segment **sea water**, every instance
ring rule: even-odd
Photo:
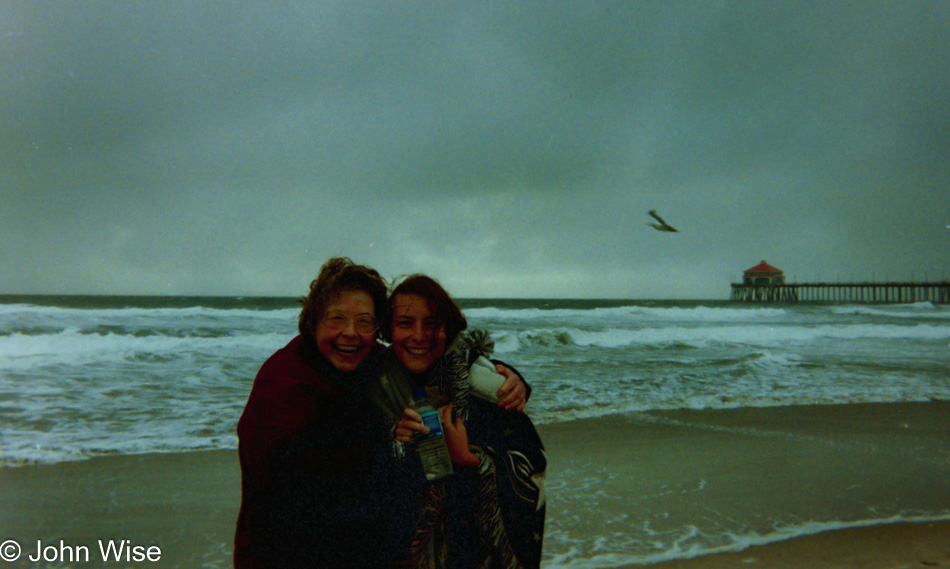
[[[492,331],[496,356],[516,367],[534,388],[528,410],[537,425],[560,426],[579,419],[609,418],[680,409],[732,409],[950,400],[950,308],[927,303],[904,305],[749,305],[718,301],[478,300],[460,301],[471,326]],[[235,429],[254,376],[265,359],[295,336],[299,304],[287,298],[31,297],[0,296],[0,465],[11,468],[26,464],[82,460],[97,456],[237,448]],[[548,534],[545,542],[546,566],[602,567],[655,558],[655,548],[673,557],[690,532],[710,531],[687,523],[650,543],[607,535],[579,535],[566,532],[571,523],[549,514]],[[583,479],[552,471],[553,492],[584,493]],[[590,496],[604,495],[604,488],[590,483]],[[597,484],[609,484],[614,474],[604,471]],[[641,522],[633,520],[621,533],[627,534]],[[702,481],[682,491],[701,491]],[[712,537],[701,543],[719,543]]]

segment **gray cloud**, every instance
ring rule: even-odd
[[[425,270],[462,296],[727,297],[728,280],[764,257],[799,278],[940,278],[947,265],[950,171],[950,7],[944,2],[845,4],[740,2],[696,3],[577,2],[445,4],[293,3],[273,6],[244,3],[16,3],[0,8],[0,188],[10,206],[0,211],[4,269],[0,292],[299,294],[326,256],[343,253],[392,275]],[[646,210],[656,208],[682,233],[664,236],[647,227]]]

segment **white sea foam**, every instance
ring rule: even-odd
[[[158,334],[143,336],[126,335],[113,333],[83,333],[73,327],[53,334],[28,335],[17,333],[0,337],[0,370],[22,370],[60,365],[84,366],[95,363],[100,365],[124,361],[131,361],[137,358],[164,355],[172,356],[192,353],[215,354],[250,351],[262,353],[288,339],[286,335],[276,333],[210,337],[181,337]]]
[[[299,309],[280,309],[262,310],[231,308],[217,308],[204,306],[151,308],[134,307],[118,308],[74,308],[51,306],[40,306],[28,304],[0,304],[0,319],[28,316],[32,318],[44,318],[57,321],[74,321],[78,319],[98,321],[105,319],[145,319],[149,321],[164,319],[174,319],[203,317],[218,318],[239,318],[272,319],[286,321],[289,317],[292,321],[299,313]]]
[[[471,324],[492,330],[496,355],[519,368],[534,389],[528,409],[537,422],[556,422],[650,409],[735,407],[950,399],[950,382],[945,371],[950,363],[950,327],[931,318],[947,310],[929,305],[833,309],[817,307],[659,306],[614,306],[585,309],[550,307],[467,309]],[[263,361],[296,334],[297,309],[207,308],[74,308],[0,304],[0,406],[7,422],[0,446],[0,460],[59,460],[91,454],[210,447],[233,444],[233,431],[253,378]],[[116,419],[136,416],[143,427]]]
[[[495,346],[494,350],[495,354],[508,354],[516,351],[521,348],[521,343],[516,334],[502,332],[493,335]]]
[[[482,319],[498,321],[553,320],[645,321],[713,322],[761,321],[765,319],[786,317],[788,313],[785,309],[750,307],[744,308],[723,308],[700,306],[688,308],[672,307],[620,306],[583,309],[549,308],[535,308],[508,309],[491,307],[483,308],[471,308],[464,310],[466,317],[478,320]]]
[[[195,306],[183,308],[67,308],[55,306],[37,306],[29,304],[0,304],[0,323],[18,318],[28,318],[43,322],[55,323],[67,321],[72,322],[92,322],[115,321],[148,324],[163,320],[188,322],[194,319],[206,319],[218,321],[247,319],[262,320],[293,321],[301,313],[299,309],[257,310],[238,308],[215,308],[204,306]]]
[[[914,303],[915,304],[874,306],[854,305],[829,307],[832,313],[839,315],[860,315],[907,319],[950,319],[950,310],[936,305],[930,302]]]
[[[751,547],[770,544],[831,531],[871,527],[901,523],[920,523],[950,521],[950,511],[936,515],[896,515],[881,519],[872,519],[851,521],[812,522],[778,527],[771,533],[724,534],[725,542],[713,545],[694,542],[698,538],[704,537],[699,529],[694,526],[683,527],[679,534],[671,544],[657,543],[656,552],[646,553],[629,553],[623,552],[582,554],[582,547],[576,546],[565,553],[556,555],[542,564],[545,569],[608,569],[633,565],[650,565],[680,559],[688,559],[711,554],[743,551]]]
[[[693,304],[567,308],[548,302],[547,306],[516,309],[486,308],[465,310],[471,324],[492,330],[498,355],[521,370],[534,390],[527,410],[536,423],[552,423],[656,409],[692,409],[913,401],[950,398],[950,326],[946,326],[947,307],[926,304],[902,306],[799,306],[783,307]],[[216,307],[83,309],[0,304],[0,465],[81,460],[96,456],[236,448],[235,428],[256,373],[263,361],[296,334],[297,309],[232,309]],[[711,512],[678,520],[671,504],[706,500],[717,485],[715,478],[702,473],[677,482],[662,480],[641,497],[665,505],[639,520],[634,507],[617,507],[624,496],[609,487],[627,481],[608,469],[590,463],[573,474],[568,466],[550,476],[549,498],[577,496],[569,510],[550,508],[545,544],[545,569],[599,569],[649,563],[747,547],[840,528],[891,522],[950,519],[950,511],[874,511],[881,519],[835,522],[835,514],[813,523],[799,518],[727,520]],[[687,417],[640,413],[627,420],[654,417],[658,426],[701,426],[717,436],[736,434],[744,439],[811,436],[748,425],[691,425]],[[816,434],[808,445],[840,445],[843,441]],[[861,437],[847,444],[876,444]]]
[[[860,339],[893,340],[899,339],[932,340],[950,339],[950,326],[923,324],[901,326],[882,324],[856,324],[852,325],[825,325],[807,326],[785,325],[768,326],[758,325],[736,325],[685,327],[665,327],[630,329],[613,328],[594,330],[571,328],[536,328],[517,333],[516,342],[510,333],[503,333],[498,336],[504,340],[497,342],[496,349],[499,353],[509,353],[518,349],[529,349],[534,346],[562,346],[613,348],[637,345],[659,347],[677,345],[704,347],[714,344],[723,345],[741,345],[774,346],[789,342],[804,343],[832,340],[856,340]]]

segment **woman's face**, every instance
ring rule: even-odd
[[[431,311],[425,298],[411,294],[397,294],[392,301],[393,316],[391,333],[393,350],[400,363],[411,373],[420,374],[428,371],[444,353],[446,348],[446,326]]]
[[[344,291],[327,309],[316,328],[315,335],[316,343],[320,352],[338,371],[347,372],[355,370],[358,366],[370,353],[375,342],[377,325],[372,297],[364,291]]]

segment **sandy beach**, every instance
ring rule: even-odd
[[[656,411],[549,425],[541,430],[549,450],[549,504],[544,551],[552,567],[579,568],[620,566],[655,563],[787,540],[811,544],[808,535],[864,525],[887,522],[947,520],[950,509],[950,405],[946,402],[883,404]]]
[[[781,520],[847,519],[857,504],[883,512],[897,504],[899,511],[950,510],[950,453],[950,403],[934,403],[704,411],[658,411],[541,426],[540,431],[549,451],[549,495],[544,567],[617,567],[650,565],[663,568],[725,567],[812,568],[897,568],[950,566],[950,522],[894,523],[829,531],[818,525],[816,535],[793,536],[765,545],[735,544],[713,554],[692,556],[690,540],[682,540],[683,550],[658,556],[625,557],[606,550],[647,524],[659,533],[660,522],[683,528],[718,515],[717,522],[786,516]],[[231,451],[104,457],[77,462],[0,469],[0,541],[17,540],[23,556],[9,567],[63,567],[77,564],[26,560],[35,553],[38,539],[45,546],[88,546],[92,555],[84,567],[115,567],[98,559],[98,540],[128,540],[128,545],[157,546],[161,551],[160,561],[122,564],[135,567],[228,568],[232,534],[240,498],[240,479],[236,453]],[[568,539],[596,539],[600,547],[566,556],[562,544]]]
[[[17,540],[23,549],[23,557],[10,567],[60,567],[55,563],[23,563],[28,551],[35,552],[37,539],[45,545],[84,545],[90,548],[90,560],[82,567],[115,567],[115,563],[103,563],[98,548],[98,540],[127,540],[133,545],[161,547],[159,562],[128,565],[190,569],[229,567],[234,527],[240,503],[240,474],[236,451],[211,451],[201,452],[95,458],[87,461],[0,469],[0,538]]]
[[[753,546],[743,551],[713,554],[685,560],[676,560],[650,565],[657,569],[727,569],[738,568],[781,569],[922,569],[929,567],[950,567],[950,522],[933,523],[901,523],[831,531],[761,546]]]

